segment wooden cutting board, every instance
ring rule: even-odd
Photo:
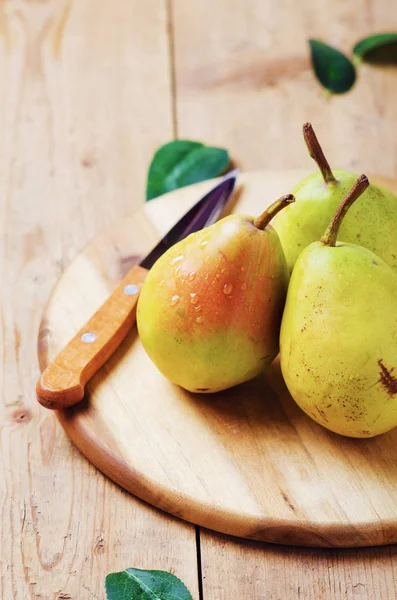
[[[65,430],[86,457],[108,476],[126,489],[155,506],[184,519],[208,528],[237,536],[287,544],[346,547],[397,543],[397,429],[374,439],[360,440],[348,439],[329,432],[309,419],[297,406],[287,392],[276,360],[266,374],[251,382],[215,395],[196,395],[188,393],[164,379],[145,354],[134,328],[116,353],[89,384],[85,402],[57,414]],[[48,363],[102,303],[125,274],[214,182],[205,182],[175,192],[146,204],[138,214],[125,218],[86,247],[64,273],[53,292],[43,318],[39,338],[39,354],[41,369]],[[257,215],[272,201],[292,188],[307,173],[300,171],[247,173],[241,177],[232,205],[232,211]],[[397,181],[374,178],[393,189],[397,194]]]

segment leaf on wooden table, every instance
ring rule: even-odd
[[[150,200],[167,192],[198,182],[215,177],[225,170],[229,162],[229,155],[226,149],[207,146],[199,142],[184,140],[175,140],[164,145],[157,150],[151,162],[148,173],[146,192],[146,200]]]
[[[357,64],[364,60],[372,62],[397,64],[397,33],[384,33],[369,36],[360,40],[353,48],[353,53]]]
[[[191,595],[183,583],[174,575],[165,571],[153,570],[145,570],[130,568],[121,572],[108,574],[106,578],[105,585],[107,600],[192,600]]]
[[[351,89],[356,79],[356,71],[352,62],[342,53],[338,50],[318,40],[310,39],[309,42],[311,53],[312,64],[317,78],[326,89],[334,93],[345,93]]]

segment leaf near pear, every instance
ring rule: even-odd
[[[105,582],[106,596],[108,600],[193,600],[191,595],[182,581],[172,574],[164,571],[156,570],[145,570],[129,568],[124,571],[107,575]]]
[[[353,53],[355,57],[355,63],[359,64],[363,61],[380,64],[397,64],[397,33],[382,33],[366,37],[357,42],[353,49]]]
[[[162,146],[156,151],[150,164],[147,178],[146,197],[147,201],[173,190],[218,176],[225,170],[229,163],[229,154],[227,150],[220,148],[208,146],[199,142],[187,140],[175,140]]]
[[[356,71],[352,62],[340,51],[318,40],[310,39],[309,44],[311,52],[311,58],[314,71],[318,80],[328,91],[338,94],[344,93],[350,90],[354,84],[356,79]]]

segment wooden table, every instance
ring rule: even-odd
[[[301,123],[311,119],[333,165],[397,177],[397,69],[363,66],[353,92],[327,100],[308,67],[307,37],[318,37],[348,51],[360,35],[397,28],[397,17],[392,0],[358,0],[351,2],[236,0],[0,0],[0,234],[1,246],[0,379],[1,393],[0,436],[0,598],[6,600],[103,600],[105,574],[131,566],[170,570],[185,581],[195,600],[264,599],[395,599],[397,592],[397,549],[393,547],[353,550],[300,549],[246,542],[202,530],[157,511],[117,487],[89,464],[69,442],[54,415],[37,405],[33,386],[39,373],[36,355],[36,338],[43,307],[58,276],[82,245],[118,218],[137,209],[143,201],[147,165],[156,147],[176,136],[227,147],[241,169],[289,167],[313,168],[302,143]]]

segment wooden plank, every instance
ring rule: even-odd
[[[228,148],[236,163],[244,169],[301,167],[311,171],[314,165],[308,157],[301,134],[301,124],[308,119],[314,124],[332,166],[395,176],[397,171],[397,147],[395,102],[397,83],[394,70],[362,65],[355,88],[347,94],[326,99],[310,68],[307,38],[314,37],[335,45],[347,53],[361,36],[390,29],[391,1],[356,0],[354,6],[341,2],[330,7],[324,3],[264,2],[257,0],[221,0],[214,2],[207,0],[197,3],[173,0],[173,14],[178,131],[180,137],[197,139]],[[221,600],[235,598],[266,600],[363,598],[392,600],[396,594],[395,586],[397,558],[394,548],[336,551],[286,548],[252,544],[205,531],[201,536],[204,598]]]
[[[110,222],[142,205],[147,164],[155,147],[173,136],[166,3],[157,1],[51,0],[47,2],[0,2],[0,236],[1,247],[0,272],[0,388],[1,392],[0,415],[0,597],[5,599],[76,600],[103,599],[104,574],[131,566],[172,570],[184,580],[197,599],[195,528],[166,516],[125,493],[91,466],[69,442],[53,414],[36,403],[34,388],[39,372],[36,355],[36,341],[41,315],[52,285],[77,250]]]
[[[236,162],[245,169],[313,168],[302,139],[301,124],[309,119],[316,129],[331,162],[334,166],[392,176],[396,174],[397,155],[395,102],[397,83],[394,69],[362,65],[355,87],[348,94],[327,98],[314,77],[309,62],[308,38],[317,38],[334,45],[348,53],[361,36],[390,29],[390,16],[393,10],[392,0],[357,0],[353,7],[347,2],[338,2],[330,8],[325,2],[263,2],[259,0],[226,0],[194,2],[173,0],[176,93],[179,136],[201,140],[228,148]]]
[[[358,553],[355,549],[337,550],[301,548],[290,546],[268,545],[241,540],[202,530],[201,535],[201,545],[203,588],[203,597],[207,599],[228,600],[232,598],[246,598],[252,600],[343,600],[355,598],[369,600],[394,600],[397,595],[397,548],[393,546],[378,548],[362,548]]]

